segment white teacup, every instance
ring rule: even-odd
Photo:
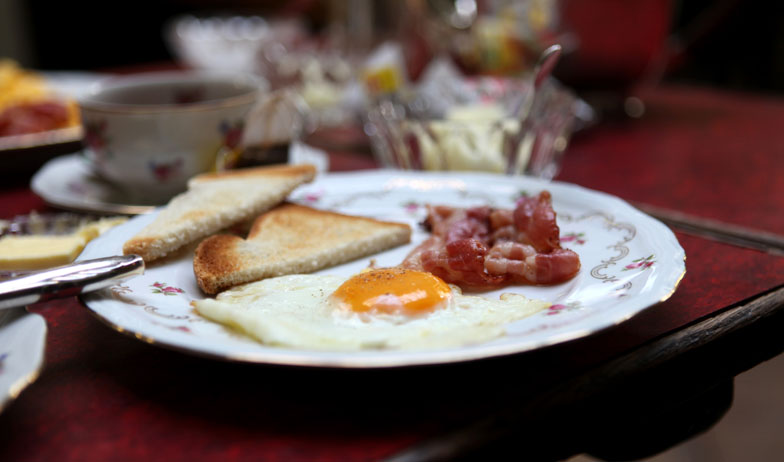
[[[233,75],[199,72],[161,72],[114,78],[98,83],[80,102],[80,106],[88,157],[99,175],[122,189],[133,199],[151,201],[163,201],[186,189],[187,180],[195,175],[214,169],[216,154],[224,148],[236,148],[241,138],[246,116],[265,88],[265,82],[250,75]]]

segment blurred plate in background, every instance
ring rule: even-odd
[[[59,129],[40,132],[0,137],[0,160],[4,177],[8,177],[31,174],[49,160],[60,155],[80,150],[83,132],[81,125],[77,125]],[[76,100],[88,91],[94,83],[104,77],[103,74],[79,72],[64,72],[41,73],[47,85],[57,95],[67,99]]]
[[[34,192],[50,205],[68,210],[110,215],[137,215],[151,212],[158,206],[164,205],[167,201],[155,202],[141,202],[131,200],[128,195],[107,181],[95,174],[87,158],[80,152],[51,159],[33,176],[30,187]],[[324,151],[299,143],[294,143],[290,146],[288,159],[289,163],[309,163],[315,165],[319,173],[329,170],[329,159]]]

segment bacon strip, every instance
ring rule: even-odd
[[[497,209],[482,207],[465,209],[442,206],[430,206],[426,223],[433,234],[408,255],[401,266],[430,272],[449,282],[471,290],[492,289],[511,284],[551,284],[563,282],[575,276],[580,268],[579,256],[574,252],[560,246],[559,230],[551,203],[551,194],[543,190],[538,196],[520,198],[513,210]]]

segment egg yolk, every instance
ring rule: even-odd
[[[360,313],[374,311],[384,313],[414,315],[427,313],[445,306],[448,299],[451,295],[450,287],[441,279],[429,273],[401,268],[387,268],[362,272],[352,277],[343,283],[332,295],[338,301],[340,308]]]

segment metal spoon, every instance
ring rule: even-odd
[[[551,74],[555,67],[562,53],[562,47],[558,44],[553,44],[542,52],[531,74],[532,78],[532,83],[531,88],[525,96],[518,108],[514,113],[516,119],[521,120],[527,119],[537,93],[541,89],[542,85]]]
[[[527,162],[537,162],[537,159],[530,159],[530,155],[523,157],[519,156],[518,147],[525,146],[530,150],[533,145],[533,122],[531,112],[538,94],[543,84],[551,74],[561,56],[562,48],[559,44],[553,44],[542,52],[531,74],[531,84],[528,90],[513,113],[513,117],[519,121],[520,125],[519,132],[509,139],[505,147],[507,160],[507,174],[521,174],[525,171],[527,166],[523,160]],[[542,165],[533,165],[534,170],[542,170]]]
[[[533,71],[534,79],[534,90],[539,89],[546,78],[548,78],[554,69],[562,53],[562,47],[558,44],[553,44],[542,52]]]

